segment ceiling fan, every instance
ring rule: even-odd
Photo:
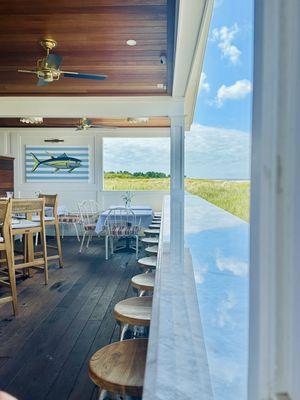
[[[102,125],[93,124],[92,120],[85,117],[79,121],[79,123],[76,128],[76,131],[85,131],[91,128],[101,128],[112,129],[116,129],[117,127],[118,126]]]
[[[36,70],[29,70],[19,69],[18,72],[24,73],[35,74],[38,78],[37,86],[44,86],[54,81],[59,80],[61,76],[68,78],[93,79],[91,80],[104,80],[108,77],[106,75],[90,74],[81,73],[75,72],[69,72],[60,70],[60,66],[62,61],[62,57],[56,54],[50,54],[50,51],[54,49],[57,45],[56,41],[52,39],[46,38],[40,42],[41,46],[46,50],[46,57],[42,58],[37,61],[37,66]]]

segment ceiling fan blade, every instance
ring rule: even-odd
[[[56,54],[49,54],[47,57],[46,62],[49,68],[59,69],[60,66],[62,61],[62,57]]]
[[[71,78],[89,79],[96,80],[104,80],[108,77],[106,75],[90,74],[81,73],[73,72],[67,72],[61,71],[64,77]]]
[[[23,73],[27,73],[34,74],[38,73],[34,70],[27,70],[19,69],[18,72]]]
[[[48,82],[44,81],[43,79],[39,78],[39,80],[37,82],[37,86],[44,86],[48,85]]]

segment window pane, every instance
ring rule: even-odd
[[[167,136],[162,138],[103,138],[103,158],[104,180],[104,190],[169,190],[170,156],[170,140]]]

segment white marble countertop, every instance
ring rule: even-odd
[[[179,399],[190,400],[201,399],[209,400],[213,399],[207,359],[198,304],[192,264],[188,249],[185,254],[185,265],[183,269],[177,271],[169,262],[169,197],[166,197],[163,209],[163,217],[156,274],[150,333],[145,378],[143,400],[174,400]]]
[[[160,238],[151,323],[145,378],[143,400],[243,400],[247,398],[248,320],[248,275],[249,225],[233,215],[196,196],[186,195],[185,204],[185,266],[177,270],[169,261],[170,214],[169,205],[169,198],[166,198],[163,210],[163,219]]]

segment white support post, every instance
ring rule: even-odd
[[[171,203],[170,210],[171,208],[170,243],[171,262],[172,268],[177,267],[181,268],[183,266],[184,258],[184,163],[184,140],[185,136],[184,127],[184,117],[178,117],[174,118],[171,118],[170,142],[171,150],[171,155],[170,159],[171,163]]]
[[[268,1],[255,0],[255,37],[253,130],[252,151],[251,242],[250,287],[249,380],[248,400],[296,400],[300,398],[300,382],[299,378],[300,362],[300,315],[299,311],[300,297],[300,248],[299,244],[300,232],[300,160],[299,156],[300,148],[300,114],[299,110],[300,98],[300,48],[299,44],[300,30],[300,2],[296,0],[284,1],[280,0]]]

